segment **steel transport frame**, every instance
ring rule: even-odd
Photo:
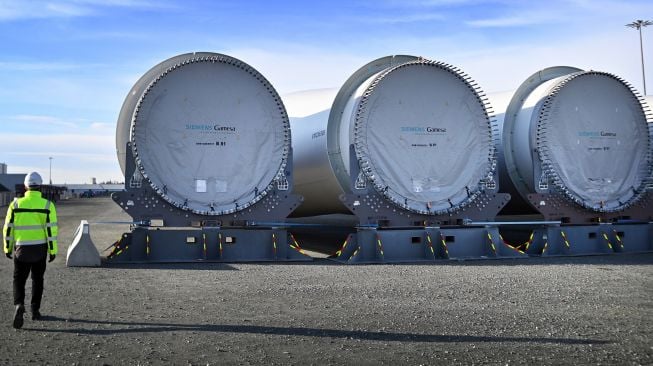
[[[107,257],[107,262],[112,263],[148,262],[153,263],[209,261],[226,262],[273,261],[310,261],[311,257],[307,256],[285,227],[269,225],[255,225],[256,221],[269,220],[281,223],[299,204],[303,198],[292,193],[292,151],[283,178],[278,178],[272,190],[261,200],[249,207],[231,214],[210,216],[197,214],[166,203],[148,184],[126,180],[124,191],[112,193],[112,199],[128,213],[134,221],[131,232],[123,234],[114,244],[111,252]],[[136,168],[129,142],[126,149],[126,177],[133,177]]]
[[[554,217],[554,220],[501,222],[494,220],[497,214],[509,200],[510,194],[497,193],[498,189],[487,190],[478,202],[449,215],[425,215],[411,214],[383,201],[379,193],[357,180],[360,167],[353,157],[350,162],[351,172],[351,194],[341,194],[341,200],[361,221],[355,233],[349,235],[333,258],[339,262],[351,264],[376,263],[431,262],[446,259],[462,260],[473,259],[526,258],[536,256],[564,256],[644,252],[653,251],[653,222],[646,221],[645,217],[652,214],[649,208],[650,191],[645,200],[627,211],[638,216],[636,220],[613,213],[607,215],[613,222],[602,222],[602,216],[581,212],[570,207],[562,207],[565,213],[577,213],[576,222],[582,218],[591,224],[568,225],[552,212],[544,211],[545,217]],[[530,228],[531,234],[528,241],[518,246],[504,241],[500,230],[516,226]],[[538,203],[552,201],[556,204],[538,206],[559,212],[561,206],[571,206],[564,200],[557,200],[555,194],[529,196]]]

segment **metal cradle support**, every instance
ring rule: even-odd
[[[465,227],[443,228],[437,227],[384,229],[364,227],[358,228],[357,232],[349,235],[333,259],[343,263],[353,264],[376,263],[429,262],[435,262],[449,259],[458,260],[464,259],[517,258],[528,257],[525,253],[504,243],[499,234],[498,227],[494,226],[484,227]]]
[[[628,224],[605,224],[570,226],[551,226],[541,227],[534,230],[532,241],[526,250],[529,255],[556,256],[590,255],[601,254],[653,252],[653,223],[630,223]]]
[[[107,257],[107,263],[145,263],[188,262],[206,261],[217,262],[247,262],[270,261],[312,261],[311,257],[305,254],[299,245],[285,229],[271,228],[252,229],[222,228],[175,229],[168,230],[144,227],[137,227],[132,232],[123,234],[120,239],[114,244],[112,252]]]

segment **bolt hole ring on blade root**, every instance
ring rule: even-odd
[[[272,189],[276,179],[284,174],[290,148],[290,129],[285,109],[276,91],[262,75],[245,63],[229,56],[212,53],[198,53],[178,56],[178,61],[154,78],[138,100],[133,112],[130,138],[137,169],[149,185],[165,200],[176,207],[203,215],[221,215],[234,213],[247,208],[259,201]]]
[[[486,188],[486,179],[492,176],[496,167],[496,126],[490,115],[490,107],[481,97],[481,92],[469,77],[454,67],[440,62],[419,59],[392,67],[372,77],[368,84],[364,84],[352,116],[355,153],[361,169],[370,183],[390,201],[406,210],[422,214],[442,214],[457,210],[473,202]]]
[[[506,155],[507,169],[512,182],[523,197],[533,193],[550,191],[559,193],[570,202],[592,212],[618,212],[630,207],[642,198],[650,181],[653,167],[651,152],[651,124],[643,107],[644,103],[631,86],[622,79],[609,73],[558,67],[543,70],[526,81],[514,96],[505,116],[503,149]],[[551,74],[549,78],[534,78],[540,73]]]

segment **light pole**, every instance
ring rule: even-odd
[[[52,161],[53,157],[49,157],[50,166],[49,175],[49,184],[52,185]]]
[[[640,45],[641,61],[642,68],[643,86],[644,95],[647,95],[646,88],[645,76],[644,65],[643,47],[642,38],[642,28],[653,24],[653,22],[648,20],[637,20],[625,26],[639,30]]]

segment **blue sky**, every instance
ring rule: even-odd
[[[340,86],[352,72],[373,59],[392,54],[411,54],[454,64],[470,75],[487,92],[512,90],[533,73],[545,67],[563,65],[610,72],[625,78],[642,91],[638,32],[623,25],[637,19],[653,19],[653,1],[572,0],[526,1],[440,0],[222,1],[126,0],[14,1],[0,0],[0,161],[8,164],[10,173],[40,170],[47,181],[49,160],[52,156],[52,179],[55,184],[90,182],[91,176],[100,180],[123,180],[115,153],[115,124],[123,99],[136,80],[152,66],[177,54],[195,51],[210,51],[228,54],[248,63],[260,71],[282,95],[300,90]],[[653,26],[643,31],[649,91],[653,88]]]

